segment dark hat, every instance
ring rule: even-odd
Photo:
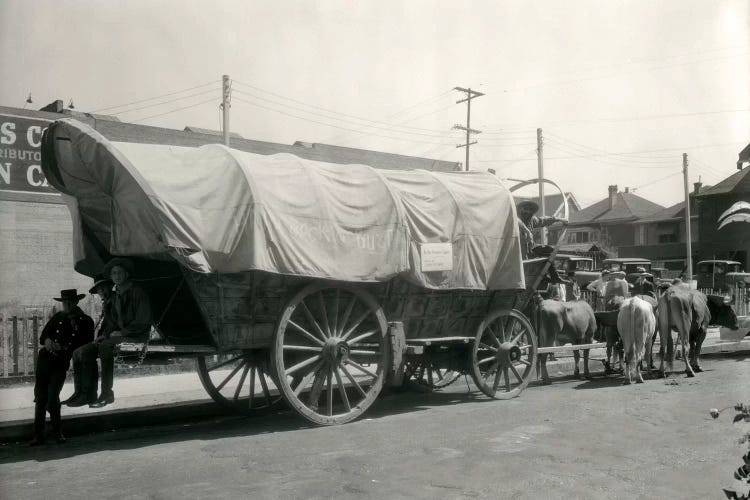
[[[135,268],[131,260],[124,258],[120,257],[116,257],[108,261],[104,268],[103,273],[105,277],[109,277],[111,273],[112,268],[116,266],[121,267],[126,270],[129,276],[133,276]]]
[[[539,205],[535,202],[531,200],[525,200],[518,202],[515,208],[520,209],[524,207],[528,207],[534,211],[535,212],[539,210]]]
[[[635,270],[639,273],[646,273],[646,271],[645,267],[640,266]]]
[[[103,275],[98,275],[94,277],[94,282],[93,286],[89,290],[89,294],[93,294],[97,293],[97,288],[101,285],[112,287],[114,283],[109,278]]]
[[[69,301],[67,300],[78,302],[87,295],[85,294],[78,294],[76,289],[66,289],[60,291],[60,297],[55,297],[54,300],[59,301]]]
[[[603,275],[601,276],[607,275],[611,272],[607,269],[603,269],[601,273]]]

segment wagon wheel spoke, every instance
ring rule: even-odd
[[[493,392],[497,392],[497,389],[499,385],[501,371],[496,369],[493,384]]]
[[[232,370],[216,388],[220,391],[237,373],[241,368],[242,368],[243,364],[239,364]]]
[[[239,382],[236,388],[233,399],[234,403],[238,401],[244,383],[249,370],[251,366],[249,362],[245,362],[243,371]]]
[[[321,355],[317,355],[307,359],[297,364],[286,370],[285,375],[289,376],[303,368],[321,359]]]
[[[249,391],[248,402],[248,407],[252,407],[253,405],[255,393],[255,385],[256,371],[256,367],[253,366],[250,373]]]
[[[208,371],[213,371],[228,365],[229,364],[238,360],[244,358],[244,355],[240,355],[235,357],[208,368]]]
[[[508,367],[504,367],[503,370],[503,375],[505,382],[505,384],[506,392],[510,392],[511,388],[509,376],[509,372]]]
[[[271,396],[268,387],[266,379],[266,374],[262,370],[258,370],[258,374],[262,389],[267,404],[271,405]]]
[[[497,337],[497,336],[494,331],[490,325],[487,325],[487,332],[488,332],[491,339],[493,340],[497,347],[500,347],[501,343]]]
[[[357,301],[357,297],[353,294],[352,297],[348,304],[348,305],[342,317],[340,325],[341,325],[341,329],[337,331],[337,335],[341,334],[346,326],[354,306]]]
[[[290,319],[288,323],[299,331],[297,333],[301,333],[307,338],[318,345],[323,346],[323,342],[305,329]]]
[[[305,375],[299,382],[296,388],[293,388],[293,393],[297,396],[301,393],[305,386],[306,388],[322,365],[323,361],[321,360],[318,364],[314,366],[312,370]]]
[[[489,350],[493,352],[497,352],[498,349],[494,347],[488,345],[482,342],[480,342],[480,347]]]
[[[338,369],[334,371],[335,375],[339,392],[343,403],[346,410],[351,412],[351,407],[347,393],[345,387]],[[359,390],[361,395],[365,395],[361,388],[354,381],[354,383]]]
[[[321,368],[316,372],[312,387],[309,396],[309,404],[312,409],[317,409],[319,400],[323,389],[323,385],[325,381],[326,377],[323,373],[323,369]]]
[[[343,371],[347,378],[350,382],[357,390],[362,397],[366,397],[366,393],[364,390],[356,380],[347,369],[346,366],[343,365],[339,368]]]
[[[333,393],[332,389],[333,383],[333,367],[329,366],[327,381],[326,396],[327,394],[327,415],[332,417],[333,413]]]
[[[331,335],[338,336],[338,321],[339,311],[340,293],[340,289],[336,289],[333,308],[334,315],[333,316],[333,322],[332,326]]]
[[[365,310],[356,320],[352,326],[342,335],[342,340],[347,340],[350,335],[355,331],[364,320],[372,312],[369,310]]]
[[[303,300],[300,305],[308,321],[314,328],[323,340],[327,339],[329,337],[327,333],[323,330],[308,308]]]
[[[527,366],[531,366],[531,364],[530,362],[523,359],[519,359],[518,362]]]
[[[368,370],[359,364],[350,359],[346,362],[351,365],[358,370],[363,373],[372,377],[376,379],[377,375],[369,370]]]
[[[298,351],[315,352],[319,353],[322,351],[322,347],[303,346],[293,345],[287,345],[283,346],[284,351],[285,350],[294,351]]]
[[[487,363],[495,360],[495,357],[493,356],[491,357],[485,358],[478,361],[477,363],[480,365],[485,364]]]
[[[366,338],[368,338],[377,333],[378,333],[377,330],[371,330],[369,331],[359,335],[353,339],[346,341],[350,345],[354,345]]]
[[[523,379],[515,366],[511,364],[510,369],[513,373],[517,379],[519,383],[523,383]],[[528,364],[525,360],[521,360],[523,363]]]

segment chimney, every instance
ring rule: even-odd
[[[609,209],[612,209],[614,205],[616,196],[618,192],[618,188],[617,185],[609,185],[608,190],[609,205]]]
[[[693,194],[696,195],[700,194],[700,190],[702,187],[702,182],[694,182],[694,189]]]
[[[41,108],[39,111],[43,111],[57,113],[62,113],[64,109],[64,105],[62,100],[57,100]]]
[[[629,187],[626,186],[624,189],[625,194],[626,193],[629,193]]]

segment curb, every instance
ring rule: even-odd
[[[94,433],[106,432],[121,429],[146,426],[172,424],[196,419],[232,415],[219,405],[210,400],[177,403],[137,408],[127,408],[92,414],[71,416],[67,418],[63,415],[62,427],[65,436],[77,436]],[[33,419],[24,419],[0,423],[0,443],[12,443],[30,440],[33,434]]]

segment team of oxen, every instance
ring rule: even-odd
[[[536,314],[540,347],[551,347],[556,344],[561,346],[569,343],[574,346],[592,343],[597,331],[606,330],[610,332],[597,338],[607,337],[608,350],[606,367],[609,374],[609,357],[618,332],[621,339],[625,365],[625,384],[644,381],[640,370],[643,364],[650,374],[653,367],[652,358],[653,345],[658,333],[660,341],[660,360],[659,373],[665,378],[672,371],[675,354],[672,332],[676,331],[681,345],[686,375],[692,378],[696,372],[703,371],[700,365],[700,352],[709,324],[738,329],[738,319],[731,306],[731,297],[706,295],[699,291],[691,289],[683,282],[658,291],[658,298],[651,295],[639,295],[623,300],[616,310],[607,315],[596,314],[588,303],[578,299],[566,302],[549,299],[539,299],[536,304]],[[546,366],[548,354],[539,353],[539,372],[544,384],[551,383]],[[589,379],[589,350],[583,350],[584,376]],[[574,350],[574,376],[579,377],[580,350]],[[609,326],[602,319],[608,317],[613,318]]]

